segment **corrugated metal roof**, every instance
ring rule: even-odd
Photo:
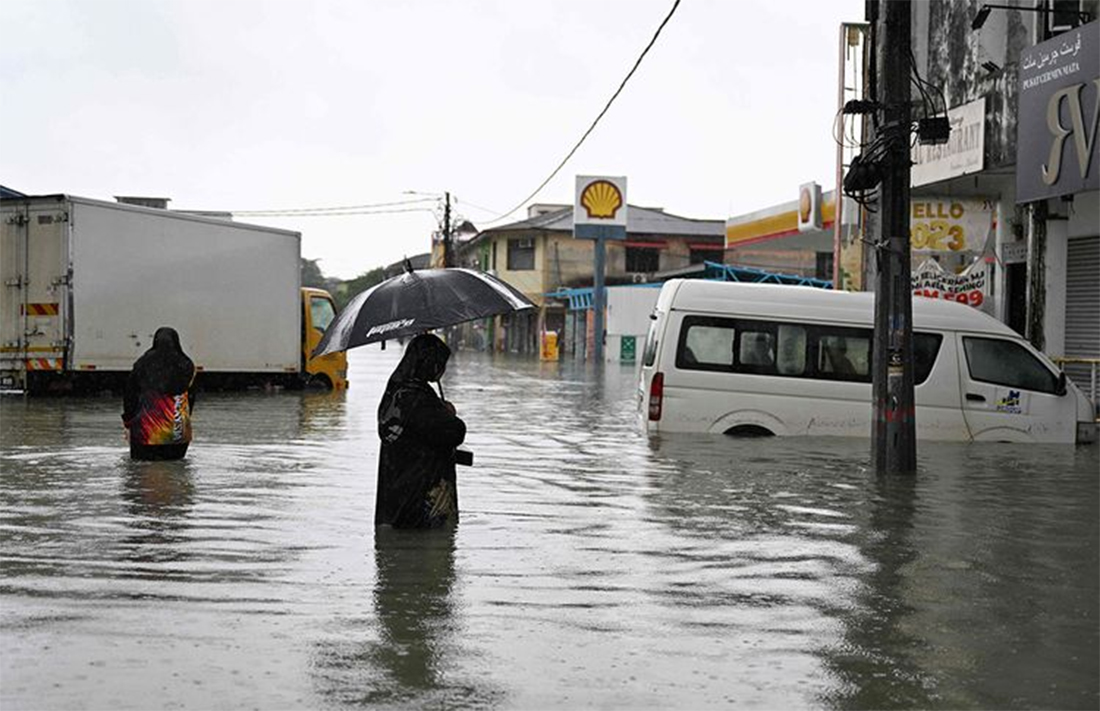
[[[655,209],[628,205],[628,234],[640,235],[644,234],[678,236],[692,236],[725,238],[725,228],[726,224],[724,220],[706,220],[686,218]],[[573,207],[567,207],[521,221],[486,230],[480,234],[534,230],[541,230],[567,232],[571,233],[573,229]]]

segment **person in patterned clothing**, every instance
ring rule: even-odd
[[[193,362],[182,350],[178,333],[171,327],[157,328],[152,346],[135,363],[128,377],[124,393],[124,408],[122,419],[128,434],[131,458],[141,460],[164,460],[184,458],[192,437],[191,414],[195,399],[193,386],[196,370]]]
[[[408,343],[401,361],[389,380],[378,410],[378,432],[381,439],[375,514],[375,525],[389,525],[395,528],[437,528],[458,521],[458,506],[455,467],[455,449],[465,440],[466,424],[456,416],[454,405],[438,396],[429,383],[440,381],[451,351],[442,340],[432,334],[421,334]]]

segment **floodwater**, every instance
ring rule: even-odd
[[[645,438],[634,421],[633,372],[460,353],[443,383],[468,425],[476,466],[459,469],[462,519],[455,532],[376,532],[372,525],[377,447],[375,412],[381,389],[401,352],[371,347],[350,352],[352,387],[346,394],[274,393],[207,394],[195,406],[195,442],[183,463],[131,463],[122,440],[117,398],[1,399],[0,553],[0,709],[18,709],[635,708],[1098,708],[1100,667],[1100,459],[1097,447],[934,444],[920,447],[918,476],[877,478],[870,470],[867,440],[734,439],[708,436]]]

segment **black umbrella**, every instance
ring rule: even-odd
[[[410,336],[424,332],[486,317],[534,308],[534,304],[520,292],[504,282],[487,274],[464,268],[433,269],[413,271],[406,265],[407,272],[386,280],[356,296],[328,327],[314,353],[314,357],[370,343]]]

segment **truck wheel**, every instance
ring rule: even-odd
[[[316,391],[325,391],[332,390],[333,386],[329,378],[322,374],[313,374],[307,381],[305,385],[305,390]]]

